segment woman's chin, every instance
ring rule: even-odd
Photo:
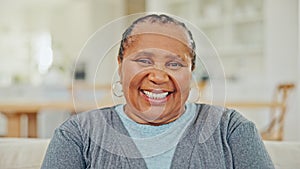
[[[140,112],[144,119],[148,121],[152,121],[150,122],[156,121],[160,119],[161,119],[161,118],[164,113],[166,109],[166,107],[161,105],[159,106],[150,106],[149,109],[146,110],[142,112]]]
[[[157,125],[164,124],[171,122],[173,118],[172,117],[168,117],[168,112],[167,114],[166,106],[151,106],[150,108],[144,111],[139,113],[140,118],[145,122],[142,123],[149,124],[155,125],[156,123]]]

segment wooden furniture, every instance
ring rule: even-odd
[[[84,101],[84,99],[78,97],[82,96],[75,93],[79,90],[82,92],[86,92],[95,89],[95,87],[83,85],[83,86],[70,87],[70,91],[72,94],[72,99],[64,101],[56,102],[52,101],[46,102],[31,102],[27,101],[8,103],[0,102],[0,112],[4,114],[7,118],[7,128],[8,132],[6,136],[9,137],[21,137],[21,116],[27,116],[28,122],[27,130],[28,132],[28,137],[37,137],[37,115],[40,110],[47,109],[63,110],[67,110],[74,113],[96,108],[106,105],[108,106],[113,104],[110,95],[110,88],[103,86],[96,87],[97,90],[102,90],[106,91],[106,95],[105,95],[96,103],[92,100],[88,100]],[[270,122],[266,129],[262,133],[263,139],[268,140],[283,140],[283,133],[284,123],[286,112],[287,103],[289,94],[295,86],[294,84],[282,84],[277,87],[276,92],[274,96],[274,100],[270,102],[245,101],[237,102],[226,102],[224,106],[235,108],[239,107],[246,108],[262,108],[266,107],[271,109],[271,113],[272,117]]]
[[[261,133],[263,140],[265,140],[282,141],[284,136],[284,124],[286,115],[288,99],[292,91],[295,87],[295,85],[291,83],[286,83],[288,84],[279,84],[276,88],[273,98],[274,99],[270,102],[254,102],[256,101],[250,102],[251,101],[245,102],[227,102],[226,105],[227,107],[238,108],[270,108],[270,121],[266,127]]]
[[[265,131],[261,132],[263,140],[274,140],[281,141],[283,140],[284,132],[284,123],[286,114],[288,99],[291,92],[295,87],[295,85],[293,84],[279,84],[277,88],[274,95],[273,102],[277,102],[280,103],[280,106],[272,107],[270,112],[271,114],[271,120]]]
[[[285,84],[279,84],[276,88],[273,98],[274,99],[269,102],[255,101],[238,101],[232,102],[228,101],[224,104],[222,103],[218,104],[221,106],[225,106],[231,108],[249,108],[253,109],[260,108],[269,108],[270,110],[270,121],[266,127],[261,133],[262,139],[267,140],[282,141],[284,136],[284,124],[286,115],[287,107],[288,100],[291,93],[295,87],[295,85],[291,83],[287,83]]]
[[[7,132],[6,137],[22,137],[21,124],[21,120],[22,116],[27,116],[27,124],[26,128],[27,132],[27,137],[32,138],[37,138],[37,117],[38,113],[42,110],[48,109],[53,110],[66,110],[74,114],[75,113],[97,108],[99,107],[112,105],[112,102],[110,97],[110,87],[106,85],[98,85],[78,84],[73,85],[75,86],[70,86],[69,91],[71,94],[71,98],[63,101],[46,101],[30,100],[20,101],[0,102],[0,113],[6,116],[7,120]],[[102,92],[101,98],[96,96],[97,101],[92,97],[94,93],[97,93]],[[78,93],[86,93],[90,92],[88,97],[84,97]]]
[[[7,120],[7,137],[21,137],[21,117],[23,116],[27,116],[28,122],[27,129],[28,133],[28,137],[34,138],[37,137],[37,115],[40,110],[45,109],[58,109],[69,110],[73,110],[72,102],[68,101],[64,102],[27,102],[23,101],[25,102],[4,103],[0,103],[0,112],[6,116]]]
[[[72,113],[76,113],[88,110],[99,107],[112,105],[113,103],[111,95],[111,85],[93,84],[89,84],[82,82],[78,82],[76,83],[75,83],[71,86],[69,86],[69,91],[71,95],[73,104],[72,108]]]

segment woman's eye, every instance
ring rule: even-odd
[[[170,62],[166,64],[166,68],[167,67],[171,69],[178,69],[182,67],[184,67],[184,65],[178,62]]]
[[[152,65],[152,61],[149,59],[139,59],[135,60],[135,61],[143,65],[147,66],[148,65]]]

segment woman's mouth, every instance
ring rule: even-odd
[[[143,93],[147,96],[152,99],[162,99],[166,97],[169,93],[170,92],[156,93],[155,93],[147,91],[144,90]]]
[[[173,92],[166,92],[159,90],[155,91],[141,90],[141,93],[142,91],[144,97],[145,97],[147,101],[149,101],[151,105],[158,105],[165,104],[167,101],[169,97],[168,96]]]

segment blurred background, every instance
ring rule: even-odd
[[[153,12],[173,14],[187,20],[202,31],[210,40],[217,50],[225,71],[226,87],[226,106],[237,109],[248,118],[256,123],[259,131],[278,140],[289,140],[300,141],[300,89],[300,67],[298,26],[299,18],[299,2],[295,0],[168,0],[161,1],[155,0],[11,0],[0,0],[0,101],[0,137],[29,137],[50,138],[56,128],[74,112],[83,111],[96,107],[92,104],[96,99],[100,106],[108,106],[113,104],[110,87],[115,71],[117,51],[117,46],[113,48],[100,70],[103,74],[95,79],[94,68],[97,64],[97,58],[85,58],[76,60],[86,42],[98,29],[114,20],[126,15],[143,12]],[[200,73],[196,79],[203,98],[209,92],[210,78],[205,71]],[[76,93],[71,85],[73,80],[76,84]],[[72,104],[73,99],[78,103],[77,107]],[[104,36],[104,40],[112,38]],[[115,37],[121,38],[121,33]]]

